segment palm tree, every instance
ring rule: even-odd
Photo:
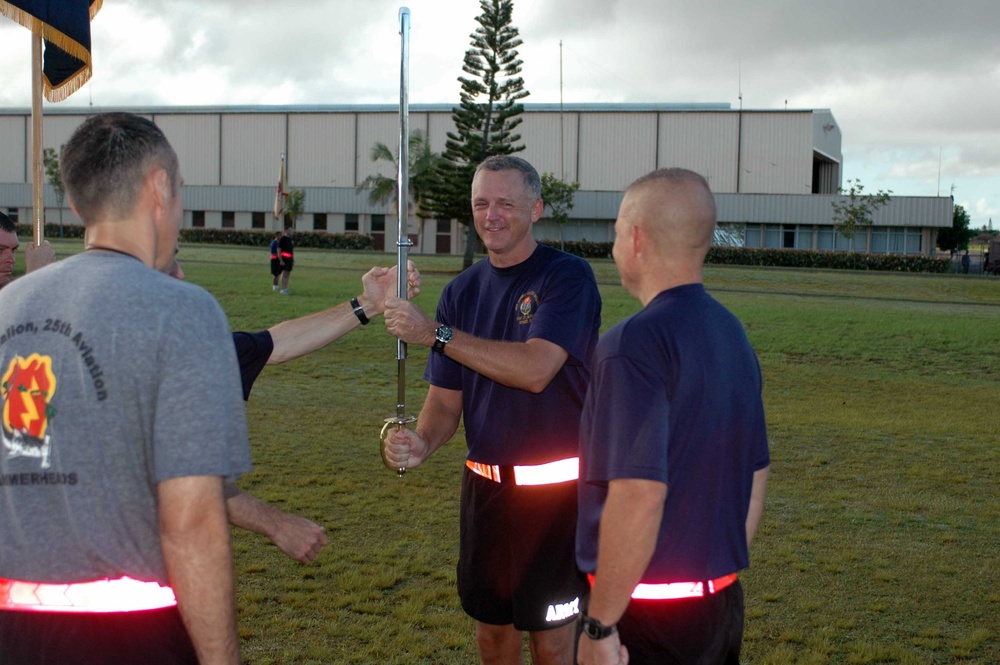
[[[439,164],[443,159],[440,154],[432,152],[428,141],[420,130],[414,130],[409,137],[409,192],[410,200],[407,205],[408,215],[415,213],[420,220],[426,217],[420,206],[431,183],[436,177]],[[391,201],[396,203],[397,189],[396,178],[377,174],[366,177],[356,189],[359,193],[369,189],[369,201],[373,204],[384,204]],[[384,161],[392,164],[394,173],[398,172],[398,156],[383,142],[376,142],[371,151],[371,161],[376,162]]]

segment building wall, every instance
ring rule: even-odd
[[[27,181],[28,174],[26,172],[30,162],[27,157],[30,146],[27,125],[30,121],[29,116],[8,116],[0,118],[0,182],[14,183]]]
[[[705,176],[714,192],[736,192],[736,170],[739,129],[739,116],[731,113],[682,113],[660,113],[660,126],[658,134],[658,168],[682,166]]]
[[[704,174],[717,196],[721,221],[748,224],[832,225],[830,195],[808,195],[813,189],[814,159],[827,166],[822,180],[830,192],[840,185],[840,130],[829,110],[736,111],[725,105],[660,105],[527,105],[517,132],[526,148],[521,154],[542,173],[550,172],[581,184],[569,224],[561,229],[543,219],[537,229],[539,237],[562,235],[565,240],[609,240],[623,189],[636,178],[658,167],[682,166]],[[186,184],[184,193],[188,224],[197,210],[209,228],[221,228],[224,211],[236,228],[253,228],[253,213],[265,212],[269,229],[281,156],[284,152],[288,187],[306,189],[306,213],[297,225],[299,230],[312,230],[316,214],[326,214],[327,232],[342,232],[347,215],[357,216],[360,233],[371,232],[373,220],[384,220],[387,251],[394,249],[396,223],[393,203],[373,204],[355,188],[370,175],[395,176],[392,163],[371,161],[371,147],[380,141],[396,152],[399,126],[395,105],[332,107],[239,107],[138,109],[161,127],[177,151]],[[0,110],[0,196],[7,207],[30,208],[30,110]],[[915,199],[896,197],[875,225],[932,228],[951,224],[951,199]],[[409,128],[426,133],[432,150],[441,153],[453,124],[449,105],[413,105]],[[413,220],[410,227],[425,252],[448,244],[455,253],[462,250],[466,229],[457,225]],[[90,109],[47,109],[45,117],[44,145],[59,149]],[[59,205],[49,191],[45,202],[50,208]]]

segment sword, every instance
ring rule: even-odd
[[[402,6],[398,13],[401,40],[399,121],[400,123],[397,174],[397,200],[398,222],[397,247],[397,296],[401,299],[407,299],[408,291],[407,252],[412,243],[409,239],[407,229],[408,213],[409,107],[408,95],[409,81],[409,49],[410,9]],[[385,419],[380,436],[380,451],[383,463],[401,477],[405,472],[405,467],[395,467],[389,464],[385,456],[385,439],[392,428],[399,430],[416,421],[416,418],[405,414],[405,363],[407,356],[407,345],[404,341],[397,339],[397,389],[396,414]]]

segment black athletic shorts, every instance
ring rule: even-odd
[[[588,589],[586,577],[577,569],[575,558],[575,538],[577,515],[577,481],[539,486],[518,486],[511,482],[498,483],[480,476],[466,468],[462,486],[460,528],[460,555],[457,570],[458,593],[464,610],[476,621],[496,625],[513,625],[518,631],[540,631],[558,627],[576,620]]]
[[[193,646],[176,607],[154,610],[108,613],[79,613],[0,610],[0,662],[39,665],[105,665],[111,663],[118,665],[198,665],[198,660]]]
[[[278,259],[270,259],[270,271],[273,276],[277,276],[281,274],[282,270],[281,264]]]
[[[290,272],[292,271],[294,263],[294,258],[285,258],[284,260],[283,271]]]
[[[628,648],[630,665],[739,665],[744,623],[744,598],[742,586],[738,580],[717,593],[702,598],[663,600],[632,600],[618,625],[622,643]]]

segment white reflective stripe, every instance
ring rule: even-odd
[[[0,609],[27,610],[50,612],[124,612],[168,608],[176,605],[176,599],[171,588],[162,586],[155,582],[144,582],[125,577],[120,579],[75,583],[43,583],[0,579]]]
[[[525,486],[536,485],[554,484],[578,479],[579,473],[579,460],[577,456],[544,464],[529,466],[513,466],[516,484]]]

